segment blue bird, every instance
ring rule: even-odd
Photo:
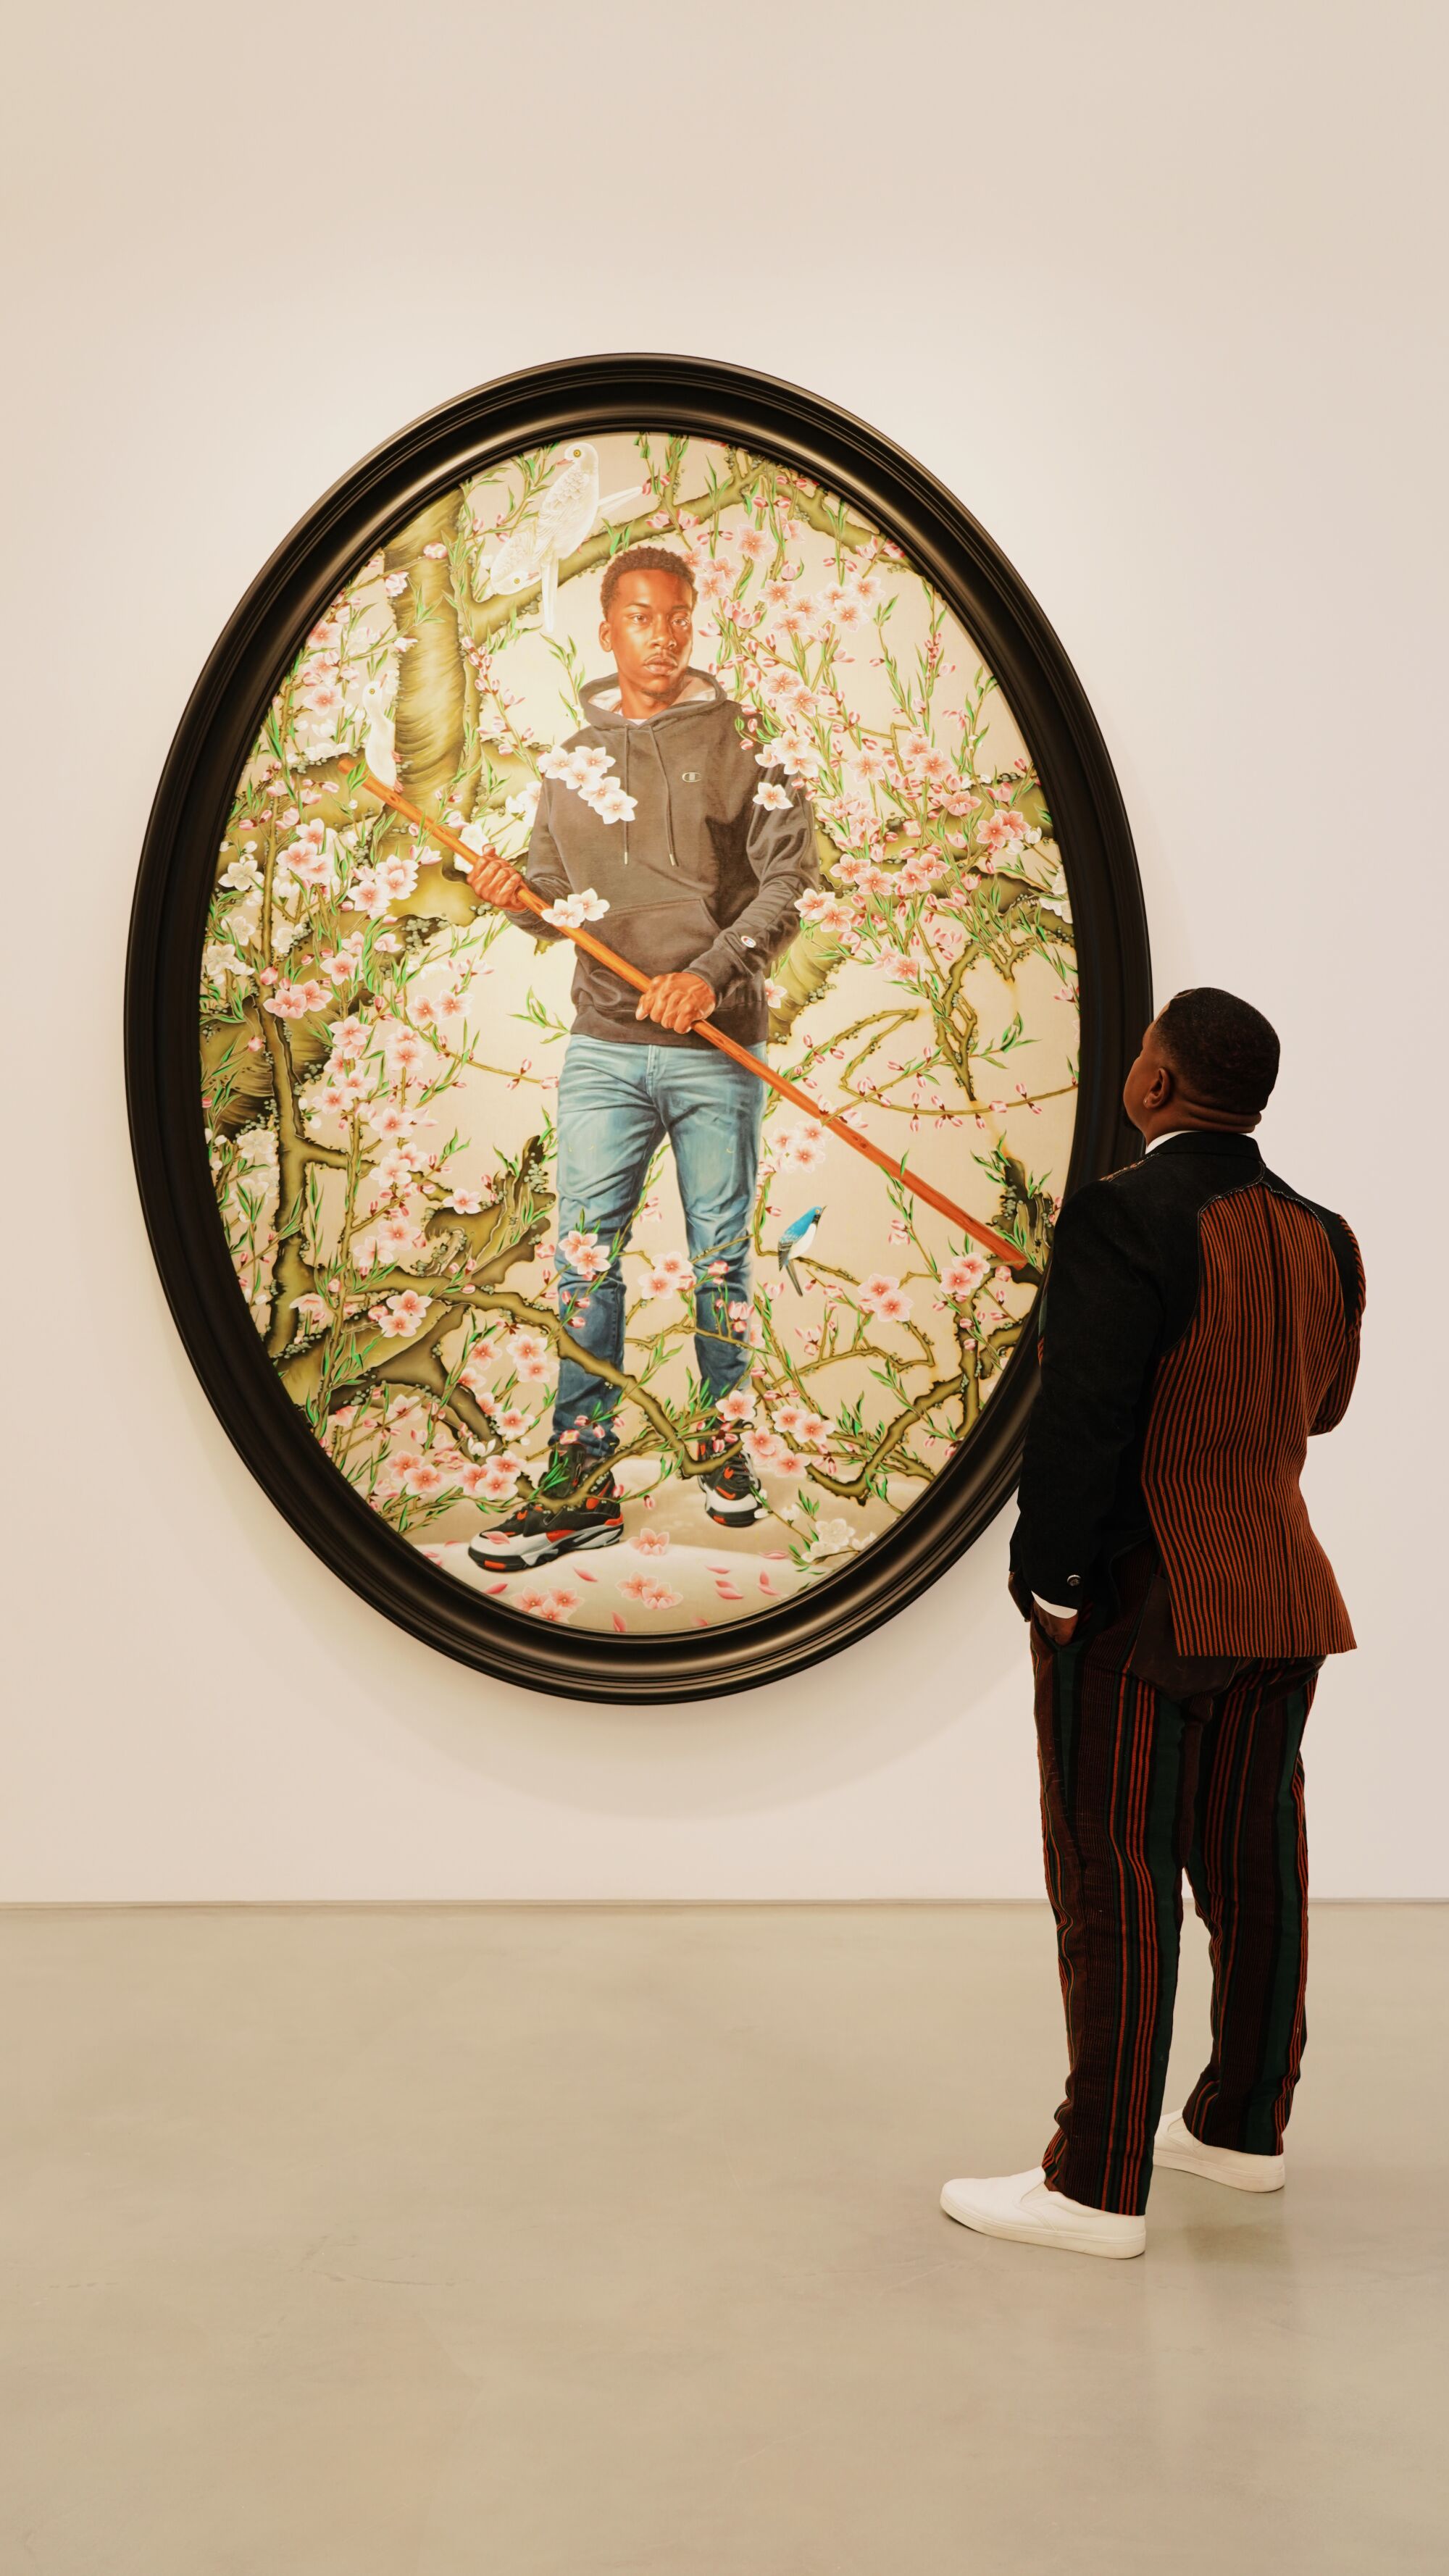
[[[789,1278],[798,1295],[803,1293],[801,1282],[794,1265],[794,1256],[808,1251],[816,1235],[823,1208],[817,1205],[796,1219],[782,1232],[776,1252],[777,1267]]]

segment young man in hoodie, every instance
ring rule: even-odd
[[[697,1034],[705,1019],[757,1052],[767,1036],[766,973],[799,929],[798,896],[819,883],[810,801],[759,748],[748,714],[690,661],[695,590],[688,566],[664,547],[636,546],[615,557],[602,580],[600,641],[612,655],[616,672],[583,688],[584,726],[548,757],[523,877],[490,850],[470,873],[474,893],[506,910],[531,936],[552,935],[519,903],[524,883],[553,906],[587,893],[603,939],[651,979],[643,995],[580,950],[573,979],[574,1020],[558,1091],[557,1235],[560,1312],[577,1344],[614,1370],[625,1368],[621,1259],[658,1145],[672,1146],[694,1279],[695,1351],[706,1416],[701,1442],[706,1511],[723,1526],[747,1526],[765,1508],[758,1486],[714,1408],[749,1370],[750,1236],[765,1087]],[[537,1566],[573,1550],[611,1545],[622,1536],[622,1506],[610,1467],[620,1386],[568,1357],[561,1361],[550,1456],[536,1499],[475,1540],[469,1553],[490,1572]]]

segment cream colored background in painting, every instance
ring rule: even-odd
[[[1421,5],[1230,0],[1206,13],[1132,2],[767,8],[495,16],[461,5],[81,9],[62,3],[13,33],[6,203],[23,270],[7,333],[6,715],[11,1074],[6,1154],[8,1700],[2,1884],[10,1896],[1034,1894],[1040,1885],[1023,1636],[1002,1594],[1007,1519],[919,1605],[845,1658],[738,1701],[638,1713],[548,1703],[447,1666],[346,1596],[275,1515],[214,1424],[172,1329],[147,1252],[127,1160],[119,1052],[121,962],[137,848],[169,739],[204,655],[276,538],[368,447],[471,381],[578,349],[663,348],[712,353],[794,378],[877,423],[963,494],[1044,603],[1102,720],[1138,838],[1162,993],[1191,978],[1245,988],[1282,1026],[1286,1073],[1264,1137],[1275,1165],[1360,1227],[1371,1280],[1366,1359],[1354,1411],[1310,1464],[1309,1493],[1362,1641],[1322,1685],[1308,1749],[1315,1884],[1321,1895],[1446,1894],[1446,1722],[1437,1637],[1443,1583],[1442,826],[1432,781],[1445,700],[1441,189],[1444,20]]]

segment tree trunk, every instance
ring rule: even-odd
[[[385,548],[385,574],[407,576],[407,586],[392,599],[397,628],[407,647],[401,654],[394,720],[397,784],[415,804],[441,817],[455,808],[470,816],[477,782],[477,750],[465,770],[468,685],[446,552],[429,556],[428,545],[449,546],[457,537],[460,496],[455,488],[427,507]],[[397,819],[386,824],[378,849],[418,855],[421,863],[415,892],[394,906],[395,913],[440,918],[463,926],[475,917],[477,905],[450,860],[444,865],[421,836],[414,842],[405,824]]]

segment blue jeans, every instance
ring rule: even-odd
[[[760,1148],[765,1089],[757,1077],[713,1052],[574,1036],[569,1040],[558,1092],[557,1218],[559,1311],[577,1343],[618,1367],[624,1366],[625,1288],[620,1257],[629,1240],[652,1157],[667,1136],[673,1151],[694,1280],[695,1353],[706,1404],[716,1402],[749,1371],[751,1347],[727,1309],[751,1303],[750,1239]],[[560,1365],[553,1438],[605,1457],[618,1445],[613,1427],[620,1391],[566,1357]],[[564,1239],[575,1231],[594,1235],[610,1256],[606,1272],[590,1281],[563,1254]]]

